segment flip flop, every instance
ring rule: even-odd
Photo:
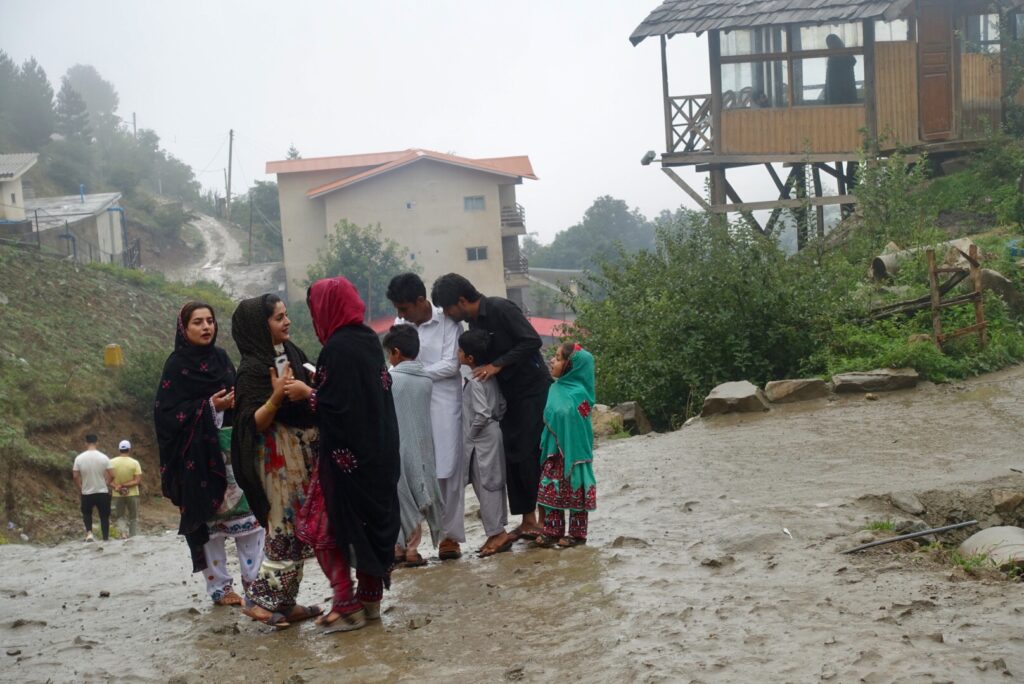
[[[403,567],[410,568],[426,566],[429,562],[417,552],[414,552],[414,556],[410,558],[406,555],[404,562]]]
[[[265,617],[261,617],[252,612],[250,608],[243,608],[243,613],[254,621],[264,624],[276,630],[282,630],[291,626],[287,620],[288,616],[278,612],[274,612]]]
[[[559,544],[559,538],[542,534],[536,537],[533,542],[533,545],[540,548],[552,548]]]
[[[522,539],[533,541],[540,535],[540,532],[530,532],[524,531],[521,525],[512,530],[509,535],[515,538],[515,540]]]
[[[323,611],[318,605],[304,606],[296,604],[292,609],[291,613],[285,619],[290,622],[297,622],[308,619],[319,617]],[[301,609],[302,613],[299,615],[295,615],[296,610]]]
[[[572,548],[578,546],[586,545],[586,539],[581,539],[573,537],[563,537],[557,541],[558,548],[563,549]]]
[[[228,591],[219,599],[213,602],[216,606],[236,606],[243,605],[242,597],[233,591]]]
[[[477,555],[481,558],[489,557],[496,554],[510,551],[516,539],[511,537],[499,546],[487,550],[486,545]]]
[[[329,623],[321,623],[321,634],[331,634],[357,630],[366,626],[366,616],[363,608],[354,612],[346,614],[341,614],[334,620]]]

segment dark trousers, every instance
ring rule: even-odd
[[[506,482],[510,512],[514,515],[528,514],[535,510],[541,470],[540,461],[540,441],[544,426],[543,414],[547,398],[547,384],[543,394],[514,398],[506,396],[507,410],[501,424],[506,461]]]
[[[109,539],[109,526],[111,507],[111,495],[108,493],[94,493],[96,494],[81,495],[81,511],[84,525],[88,534],[92,531],[92,510],[95,506],[99,513],[103,541]]]

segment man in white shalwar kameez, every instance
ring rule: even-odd
[[[420,352],[417,360],[422,363],[424,371],[434,384],[431,399],[431,420],[437,476],[443,503],[439,557],[442,561],[461,557],[460,543],[465,543],[465,491],[468,475],[463,451],[461,419],[462,409],[462,379],[458,357],[458,339],[463,330],[462,325],[453,321],[427,299],[425,285],[417,274],[408,273],[394,277],[389,284],[387,296],[397,310],[396,324],[408,323],[416,327],[420,341]]]

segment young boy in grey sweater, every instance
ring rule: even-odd
[[[464,381],[462,426],[464,451],[469,467],[470,481],[480,505],[480,513],[487,539],[477,554],[482,558],[510,550],[515,539],[504,531],[508,521],[505,487],[505,467],[502,435],[499,423],[505,411],[505,401],[495,379],[477,380],[471,376]],[[459,337],[459,362],[471,369],[489,362],[488,352],[489,336],[485,330],[469,330]]]

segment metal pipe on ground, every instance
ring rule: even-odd
[[[942,527],[923,530],[876,541],[869,543],[850,549],[841,552],[841,554],[850,554],[878,546],[905,540],[909,540],[925,536],[944,532],[979,524],[977,520],[973,520]]]
[[[947,253],[952,249],[959,249],[965,253],[969,253],[970,246],[975,243],[967,237],[948,241],[932,246],[921,246],[879,255],[872,260],[870,274],[873,280],[880,281],[893,276],[898,272],[900,263],[916,255],[929,249],[946,249]],[[954,263],[960,262],[958,258]]]

